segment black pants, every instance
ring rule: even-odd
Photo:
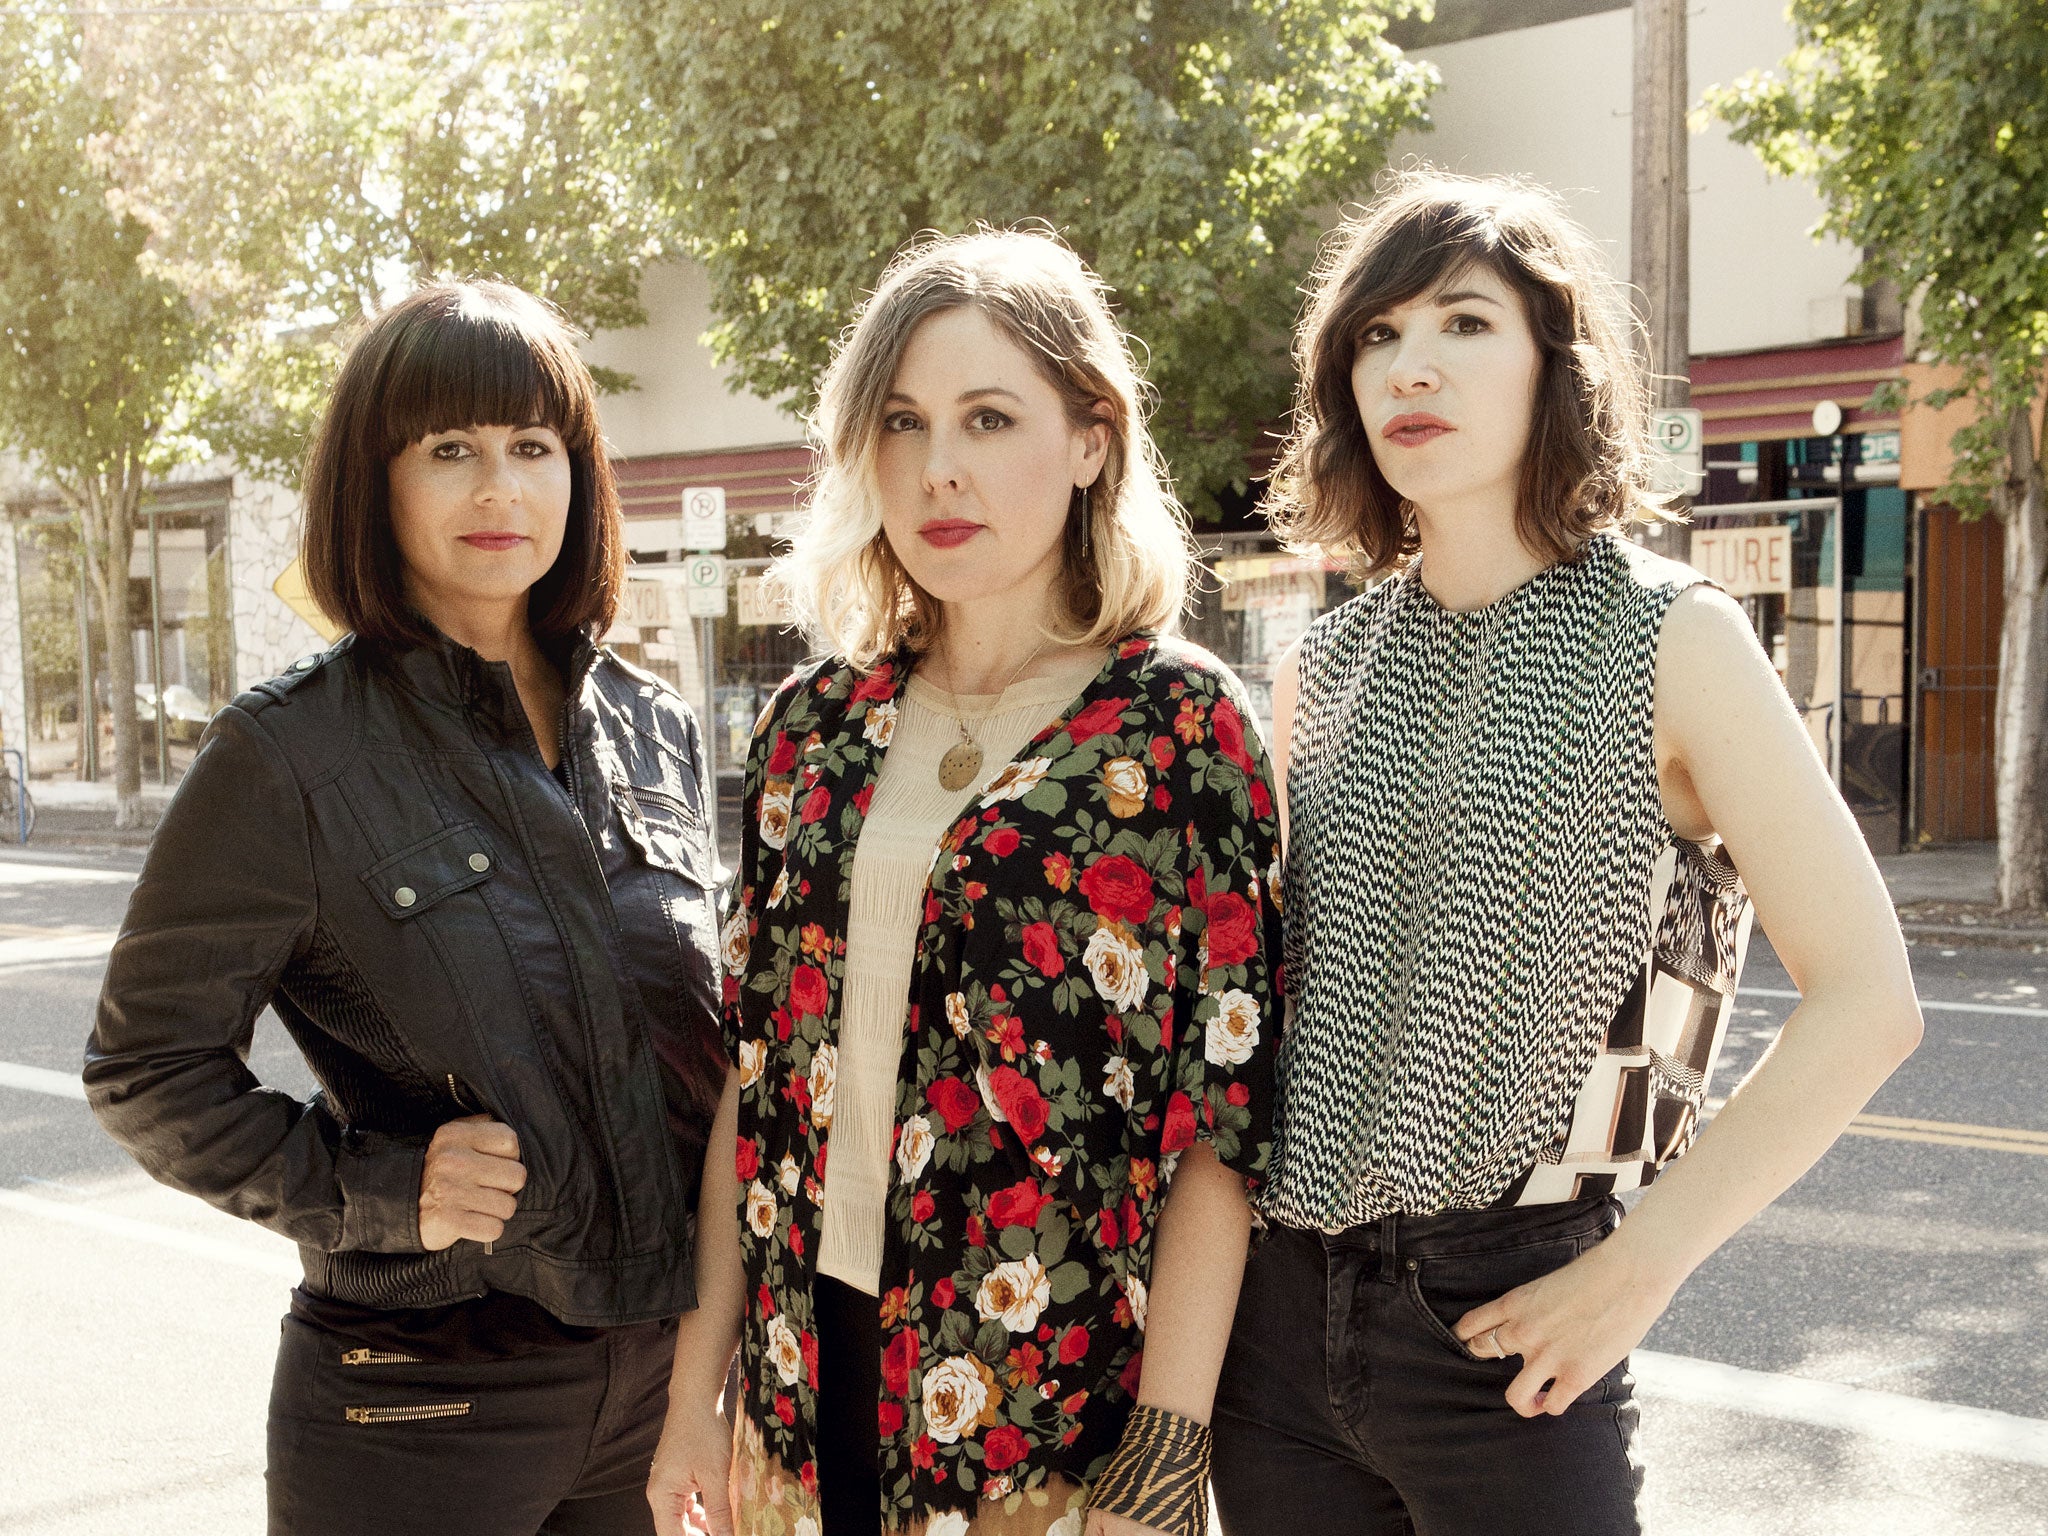
[[[1561,1266],[1612,1231],[1620,1208],[1609,1199],[1555,1206],[1397,1218],[1331,1235],[1280,1227],[1258,1248],[1247,1268],[1215,1409],[1213,1479],[1226,1536],[1308,1530],[1350,1536],[1635,1536],[1641,1472],[1632,1452],[1637,1416],[1626,1360],[1560,1416],[1522,1419],[1503,1398],[1522,1360],[1476,1359],[1458,1342],[1451,1326],[1470,1309]]]
[[[391,1360],[346,1363],[352,1341],[287,1316],[275,1371],[269,1416],[267,1480],[270,1536],[649,1536],[654,1527],[644,1488],[666,1408],[675,1337],[674,1323],[649,1323],[608,1330],[594,1341],[479,1364]]]
[[[818,1425],[816,1461],[823,1536],[879,1536],[881,1529],[879,1457],[879,1430],[881,1330],[878,1298],[821,1275],[813,1287],[814,1317],[819,1342]]]

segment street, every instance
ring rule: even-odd
[[[1799,1536],[1951,1530],[1981,1536],[2048,1534],[2048,1058],[2048,954],[1916,946],[1912,955],[1926,1011],[1926,1041],[1832,1154],[1694,1276],[1639,1355],[1649,1530],[1667,1536],[1765,1532]],[[14,1257],[0,1279],[0,1348],[6,1405],[0,1424],[0,1533],[254,1533],[262,1529],[263,1414],[277,1325],[296,1266],[288,1244],[152,1183],[94,1125],[76,1083],[81,1045],[137,857],[0,851],[0,1241]],[[1739,1017],[1713,1086],[1725,1094],[1771,1040],[1795,1001],[1790,980],[1761,941],[1751,955]],[[266,1014],[250,1062],[264,1081],[303,1094],[311,1085],[287,1038]]]

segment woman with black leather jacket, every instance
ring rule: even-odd
[[[674,691],[599,647],[623,588],[624,538],[589,377],[559,319],[520,291],[481,282],[427,288],[378,315],[351,349],[307,464],[304,566],[315,599],[353,634],[221,711],[157,833],[112,955],[84,1075],[101,1123],[156,1177],[298,1242],[306,1271],[285,1318],[269,1416],[269,1508],[272,1533],[611,1533],[651,1529],[643,1488],[665,1405],[675,1318],[693,1304],[692,1207],[724,1068],[718,1032],[712,845],[700,799],[698,726]],[[308,1103],[260,1085],[244,1065],[256,1015],[272,1005],[323,1087]]]

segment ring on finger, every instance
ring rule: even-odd
[[[1486,1337],[1492,1345],[1494,1352],[1494,1358],[1504,1359],[1508,1357],[1511,1352],[1506,1349],[1499,1336],[1498,1327],[1487,1330]]]

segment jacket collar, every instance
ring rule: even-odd
[[[522,730],[526,724],[508,663],[486,661],[475,651],[428,625],[430,640],[407,647],[375,647],[376,662],[402,686],[428,704],[461,714],[484,717],[501,730]],[[580,631],[547,647],[548,654],[562,672],[569,700],[580,700],[601,651],[586,631]]]

